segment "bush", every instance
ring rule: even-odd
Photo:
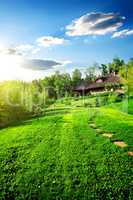
[[[65,103],[65,105],[71,105],[71,100],[67,100]]]
[[[124,94],[116,94],[115,101],[116,102],[121,102],[124,98]]]
[[[1,110],[2,111],[0,117],[0,127],[5,127],[14,123],[19,122],[23,120],[25,120],[31,117],[32,117],[32,113],[25,110],[26,109],[21,106],[14,106],[4,105]]]
[[[85,104],[84,102],[84,107],[93,107],[91,103],[87,102]]]
[[[101,101],[101,105],[103,105],[103,106],[108,104],[108,96],[103,96],[105,97],[102,97]]]
[[[96,97],[96,102],[95,103],[96,107],[99,107],[100,105],[100,101],[99,97]]]

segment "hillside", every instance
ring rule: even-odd
[[[24,122],[21,125],[0,130],[0,183],[0,199],[17,199],[15,200],[36,199],[48,200],[57,199],[102,199],[132,199],[131,186],[131,173],[132,157],[128,155],[128,151],[132,151],[132,144],[133,120],[133,116],[111,108],[107,108],[103,107],[99,108],[65,107],[48,110],[46,116]],[[124,148],[117,147],[113,142],[116,140],[123,140],[128,146]],[[109,133],[109,132],[113,133],[113,137],[109,138],[102,135],[104,133]]]

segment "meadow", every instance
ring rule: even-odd
[[[59,199],[64,200],[68,199],[72,200],[91,199],[116,199],[123,200],[127,199],[131,200],[133,198],[132,187],[132,157],[127,154],[133,151],[132,147],[133,135],[132,137],[133,127],[133,116],[130,112],[132,112],[132,98],[129,102],[129,114],[122,109],[124,106],[123,102],[97,107],[87,106],[94,103],[94,98],[84,99],[77,99],[71,98],[70,102],[62,99],[56,102],[47,109],[44,116],[24,121],[24,122],[19,125],[2,129],[0,131],[0,199],[31,200],[46,200]],[[113,141],[125,141],[126,146],[122,148],[115,145]],[[108,134],[112,134],[111,138],[103,136],[104,134]]]

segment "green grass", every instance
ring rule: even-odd
[[[129,147],[127,148],[131,149],[133,144],[133,116],[125,113],[123,113],[117,110],[115,110],[111,108],[102,108],[98,109],[96,114],[93,118],[94,123],[95,121],[96,126],[105,132],[110,132],[114,134],[112,140],[121,140],[125,141],[128,145]]]
[[[132,199],[131,183],[132,177],[131,178],[132,173],[131,169],[132,161],[127,155],[126,149],[121,149],[117,147],[108,139],[97,134],[95,130],[89,127],[89,123],[90,118],[95,122],[97,126],[106,131],[114,131],[116,139],[123,139],[130,147],[132,144],[132,135],[133,119],[132,115],[126,114],[112,108],[101,108],[97,109],[79,108],[64,108],[60,106],[56,109],[51,107],[47,112],[48,116],[43,117],[27,121],[21,125],[0,130],[0,199],[31,200],[50,200],[54,199],[63,200],[68,200],[109,199],[120,199],[118,200]]]
[[[108,108],[112,108],[119,111],[133,115],[133,96],[132,98],[130,97],[131,98],[126,98],[122,101],[118,103],[110,103],[110,105],[105,106]]]
[[[54,105],[57,107],[67,106],[68,107],[72,106],[73,107],[82,107],[86,104],[88,104],[90,106],[95,106],[96,97],[84,96],[86,97],[78,97],[72,98],[74,97],[63,98],[56,101]]]
[[[133,97],[128,99],[130,100],[129,101],[128,106],[129,104],[128,109],[128,113],[133,115]]]

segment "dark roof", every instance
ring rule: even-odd
[[[75,87],[75,90],[85,90],[88,86],[88,84],[83,83]]]
[[[102,79],[104,83],[120,83],[120,77],[117,75],[110,74],[104,77],[100,77],[96,79],[96,81],[100,79]]]
[[[89,90],[99,88],[103,88],[107,85],[115,85],[120,83],[120,77],[116,75],[110,74],[106,76],[98,77],[94,82],[87,84],[83,83],[75,88],[74,90],[76,91]],[[96,82],[100,80],[102,82]]]

